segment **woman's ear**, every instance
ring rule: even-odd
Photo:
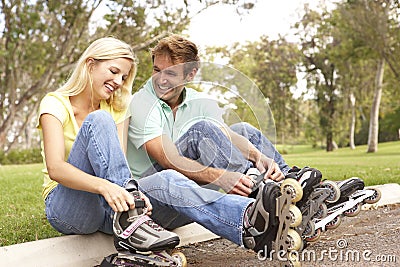
[[[93,67],[95,63],[95,60],[92,58],[88,58],[86,61],[86,65],[90,73],[93,69]]]

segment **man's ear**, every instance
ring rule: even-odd
[[[186,78],[187,82],[193,81],[194,78],[197,73],[197,69],[195,68],[194,67],[190,73],[189,72]]]

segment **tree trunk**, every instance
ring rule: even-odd
[[[326,151],[329,152],[333,151],[334,150],[333,139],[333,134],[330,130],[327,134],[326,141]]]
[[[370,118],[369,130],[368,143],[368,147],[367,152],[369,153],[378,151],[378,142],[379,120],[379,110],[382,92],[383,78],[384,72],[385,60],[382,58],[378,63],[377,73],[375,79],[375,90],[373,102],[371,109]]]
[[[354,150],[356,148],[355,146],[355,142],[354,138],[355,134],[356,113],[355,108],[355,102],[356,100],[354,94],[351,93],[350,95],[351,111],[352,112],[350,125],[350,129],[349,142],[350,148]]]

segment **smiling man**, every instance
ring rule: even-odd
[[[255,167],[262,173],[268,170],[267,177],[276,180],[281,180],[289,168],[273,145],[252,126],[244,124],[228,127],[222,118],[223,112],[218,103],[207,95],[187,86],[193,80],[200,68],[200,63],[197,46],[192,42],[178,35],[172,35],[161,39],[151,51],[153,66],[153,75],[138,92],[133,95],[130,107],[130,120],[128,130],[127,153],[127,159],[134,177],[138,179],[163,169],[175,169],[200,185],[210,185],[214,188],[221,188],[226,192],[246,196],[250,195],[253,184],[252,180],[246,173],[248,169]],[[249,139],[250,135],[260,137],[256,138]]]

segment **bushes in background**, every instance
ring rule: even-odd
[[[0,165],[21,164],[41,163],[42,161],[41,152],[39,148],[32,148],[34,149],[15,150],[9,151],[6,155],[4,152],[0,151]]]

